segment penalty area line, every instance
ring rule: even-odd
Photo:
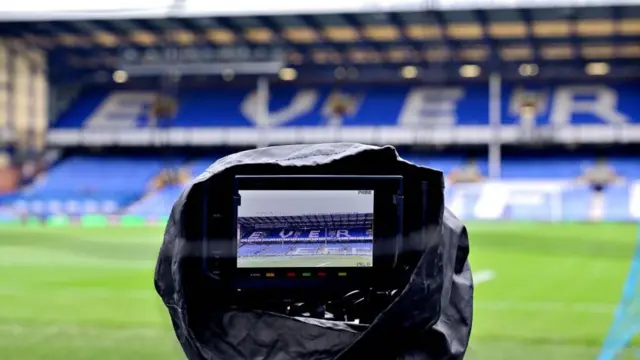
[[[475,285],[488,282],[494,279],[496,276],[495,272],[492,270],[484,270],[477,272],[474,274],[472,274],[473,278],[473,281]]]
[[[332,262],[327,262],[323,263],[315,266],[318,267],[322,267],[327,265],[331,263]]]

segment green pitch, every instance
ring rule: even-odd
[[[108,359],[163,360],[184,358],[174,336],[166,310],[155,293],[152,280],[153,270],[162,232],[160,228],[11,228],[0,228],[0,360],[99,360]],[[610,324],[629,266],[636,239],[636,226],[612,224],[544,224],[512,223],[474,224],[468,226],[472,244],[471,262],[476,278],[475,314],[472,341],[467,360],[581,360],[594,359]]]
[[[315,256],[275,256],[253,257],[246,257],[238,259],[238,267],[243,268],[266,268],[289,267],[364,267],[372,262],[371,257],[361,256],[352,256],[354,255],[344,256],[319,255]]]

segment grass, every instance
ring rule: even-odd
[[[0,229],[0,357],[4,360],[158,359],[184,359],[174,335],[166,310],[155,293],[152,280],[155,259],[162,237],[162,228],[26,228],[9,227]],[[632,224],[547,224],[525,223],[471,223],[469,229],[472,245],[471,264],[476,273],[491,271],[495,278],[477,285],[472,341],[467,358],[473,360],[595,359],[610,325],[628,271],[636,240],[636,226]]]

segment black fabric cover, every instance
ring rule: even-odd
[[[473,283],[468,261],[469,245],[466,229],[458,219],[444,207],[442,172],[411,164],[401,159],[392,146],[378,147],[357,144],[337,143],[331,144],[279,146],[240,152],[218,160],[189,186],[175,203],[166,229],[155,272],[155,286],[170,314],[176,335],[189,360],[236,359],[266,360],[385,359],[421,360],[462,359],[469,341],[472,317]],[[291,317],[262,311],[239,311],[226,301],[216,286],[220,281],[203,272],[201,258],[203,197],[209,192],[221,198],[232,191],[233,177],[240,174],[248,175],[304,174],[365,175],[404,175],[405,207],[405,249],[415,256],[415,261],[406,285],[394,302],[369,325],[359,328],[340,322]],[[420,194],[423,180],[428,183],[428,202],[424,203]]]

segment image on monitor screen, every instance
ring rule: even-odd
[[[355,267],[373,267],[373,252],[374,190],[240,190],[241,204],[238,208],[237,231],[238,246],[237,257],[237,268]]]

